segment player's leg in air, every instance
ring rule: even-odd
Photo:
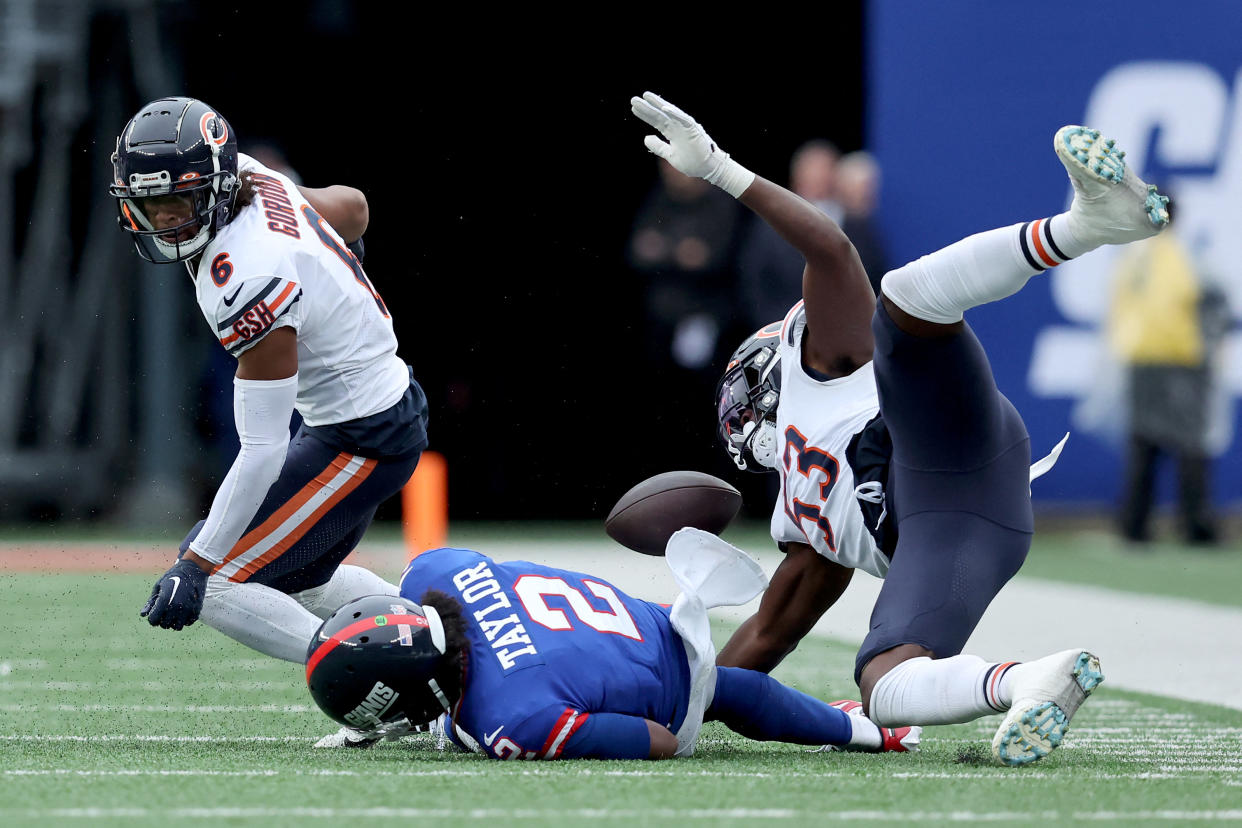
[[[863,715],[861,703],[851,701],[825,702],[789,687],[764,673],[740,668],[716,667],[716,685],[712,703],[704,717],[704,721],[719,721],[734,731],[753,740],[824,746],[833,749],[869,752],[906,752],[918,749],[922,728],[917,726],[890,728],[879,727]]]
[[[992,743],[995,756],[1005,764],[1022,765],[1043,757],[1060,743],[1072,715],[1103,678],[1097,658],[1079,647],[1027,663],[992,663],[959,652],[993,598],[1024,562],[1033,528],[1029,487],[1030,442],[1018,412],[998,391],[984,351],[962,316],[965,310],[1015,294],[1034,274],[1107,244],[1122,244],[1155,235],[1168,223],[1167,200],[1137,178],[1113,144],[1093,130],[1065,126],[1054,137],[1056,152],[1070,176],[1076,196],[1068,213],[977,234],[885,275],[873,325],[876,340],[874,362],[881,411],[894,442],[889,481],[899,528],[898,546],[872,616],[871,629],[859,653],[856,672],[869,716],[882,725],[957,723],[1000,712],[1007,713]],[[1038,608],[1014,608],[1013,614],[1038,613]]]

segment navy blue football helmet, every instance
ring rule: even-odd
[[[782,322],[778,321],[764,327],[746,339],[734,352],[716,390],[718,434],[731,458],[739,469],[755,472],[766,472],[775,468],[777,444],[776,418],[781,386],[780,356],[778,348]]]
[[[144,106],[127,124],[119,136],[112,159],[115,177],[109,193],[117,199],[120,228],[130,234],[141,257],[160,264],[184,261],[200,254],[217,232],[231,220],[238,184],[238,153],[236,137],[226,120],[205,103],[189,97],[160,98]],[[157,228],[151,219],[157,205],[171,203],[174,216],[187,216],[185,221],[175,226]]]
[[[306,677],[310,693],[320,708],[331,718],[348,727],[368,731],[405,720],[412,725],[423,725],[450,711],[451,702],[440,687],[449,685],[445,629],[436,610],[397,596],[375,595],[362,597],[343,605],[324,621],[310,643],[307,654]]]

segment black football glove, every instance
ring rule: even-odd
[[[351,251],[361,265],[363,263],[365,252],[365,247],[362,236],[355,241],[347,244],[347,249]]]
[[[147,618],[151,625],[168,629],[179,630],[194,623],[198,618],[204,602],[207,573],[193,562],[179,559],[156,583],[149,598],[139,615]]]

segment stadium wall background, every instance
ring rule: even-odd
[[[1242,309],[1242,76],[1242,10],[1230,0],[1209,0],[1176,6],[1143,0],[1105,9],[1056,0],[1040,4],[1039,14],[1027,15],[1007,4],[946,3],[922,4],[877,0],[870,4],[867,25],[867,138],[886,172],[880,219],[892,242],[894,261],[907,261],[980,229],[1047,216],[1069,204],[1070,189],[1050,148],[1053,131],[1067,123],[1090,124],[1128,147],[1127,160],[1144,178],[1170,191],[1178,202],[1175,228],[1205,275],[1218,282],[1227,294],[1234,324],[1224,347],[1214,437],[1223,453],[1215,465],[1215,498],[1235,504],[1242,496],[1242,441],[1238,440],[1236,397],[1242,393],[1242,334],[1236,326]],[[968,318],[987,348],[1000,386],[1023,414],[1032,436],[1032,453],[1040,457],[1068,431],[1074,432],[1055,471],[1034,484],[1036,502],[1093,505],[1113,502],[1120,484],[1118,443],[1122,410],[1115,367],[1107,362],[1100,330],[1107,313],[1115,249],[1104,249],[1031,280],[1018,301],[996,303],[972,311]],[[1172,494],[1170,467],[1164,496]]]
[[[556,35],[535,15],[516,21],[427,21],[414,6],[323,0],[276,4],[0,0],[0,130],[25,136],[24,154],[6,141],[0,167],[11,210],[0,196],[0,312],[41,311],[37,321],[20,323],[0,358],[0,520],[106,517],[180,524],[202,506],[222,468],[208,441],[203,349],[211,344],[180,271],[142,267],[110,224],[106,158],[125,118],[152,96],[189,93],[221,109],[247,145],[259,141],[279,147],[306,184],[347,183],[365,190],[372,206],[366,268],[393,309],[403,350],[432,400],[432,446],[448,456],[453,519],[599,518],[632,483],[669,468],[694,468],[723,476],[743,488],[751,516],[766,514],[767,483],[731,469],[715,442],[711,399],[655,399],[641,343],[641,294],[623,256],[634,212],[655,180],[654,160],[640,146],[644,130],[628,113],[628,97],[649,88],[691,110],[732,154],[760,173],[783,183],[791,150],[807,138],[827,137],[845,151],[869,146],[885,166],[881,214],[894,261],[909,259],[979,228],[1046,214],[1068,196],[1046,143],[1057,124],[1083,121],[1098,81],[1117,65],[1140,58],[1198,61],[1232,83],[1228,44],[1237,42],[1237,16],[1225,0],[1195,10],[1216,13],[1208,27],[1147,2],[1127,6],[1124,18],[1096,21],[1122,36],[1077,35],[1065,42],[1080,63],[1071,71],[1050,54],[1067,35],[1054,23],[1082,10],[1067,1],[1035,22],[1020,11],[956,1],[929,7],[879,0],[758,22],[744,51],[629,16]],[[1046,396],[1028,389],[1039,331],[1067,322],[1049,279],[1016,302],[972,315],[1005,390],[1027,416],[1038,452],[1069,429],[1073,395]],[[1106,444],[1078,434],[1036,497],[1099,508],[1114,497],[1118,457]],[[65,39],[59,71],[43,53],[13,85],[22,14]],[[61,203],[41,201],[51,166],[65,170]],[[1237,500],[1242,484],[1222,463],[1221,493]],[[68,163],[45,164],[68,125]],[[1225,170],[1222,153],[1197,165],[1199,172]],[[627,33],[628,44],[603,46],[605,30]],[[67,107],[61,94],[71,80],[81,91]],[[40,279],[60,262],[66,271],[58,282]]]

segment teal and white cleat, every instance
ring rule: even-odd
[[[1104,138],[1099,131],[1079,126],[1064,126],[1054,135],[1054,150],[1069,174],[1075,195],[1069,214],[1070,230],[1080,242],[1093,246],[1128,243],[1155,235],[1169,223],[1168,198],[1158,193],[1156,186],[1144,184],[1125,162],[1125,152],[1117,147],[1113,139]]]
[[[1104,679],[1098,658],[1084,649],[1072,649],[1014,667],[1011,681],[1013,704],[999,727],[992,744],[993,754],[1000,763],[1010,766],[1022,766],[1040,760],[1061,744],[1071,719],[1083,702]]]

